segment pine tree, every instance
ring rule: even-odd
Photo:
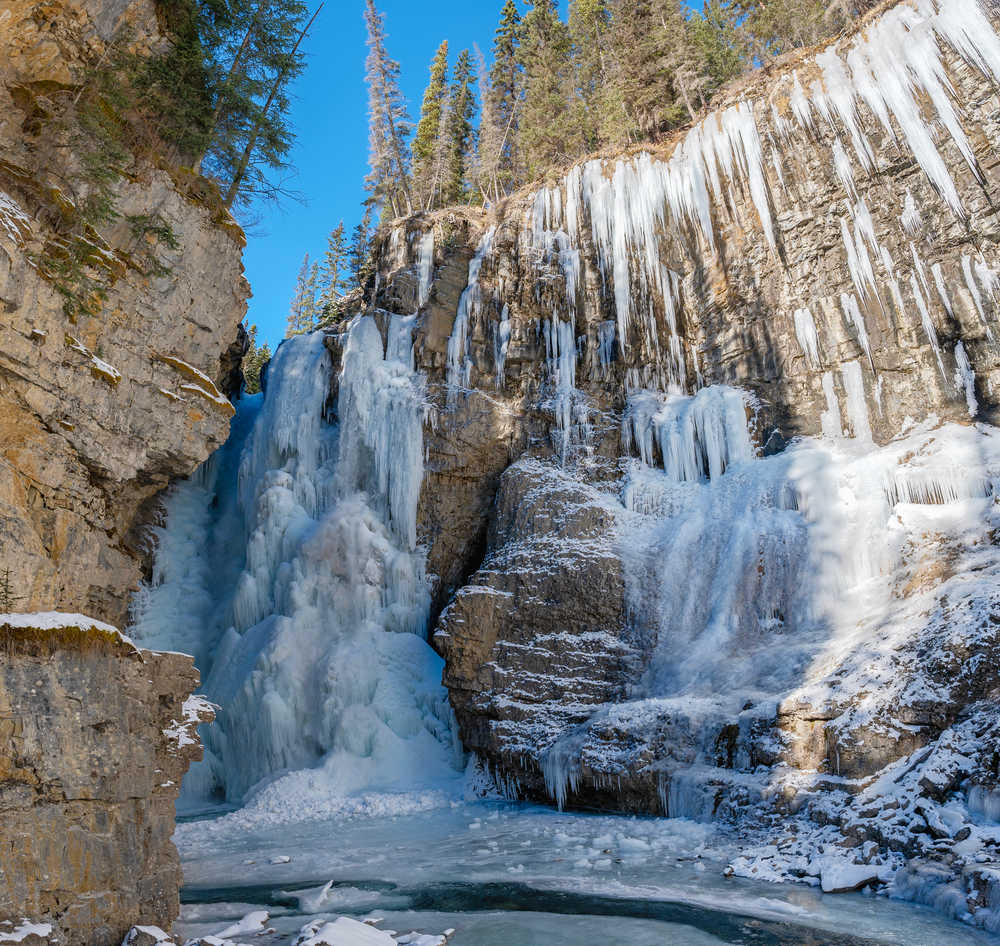
[[[481,146],[481,165],[492,169],[492,198],[497,201],[522,183],[524,178],[523,165],[519,148],[519,108],[523,92],[523,71],[519,55],[522,21],[514,0],[506,0],[495,37],[493,49],[493,65],[489,76],[490,96],[488,105],[484,104],[483,119],[480,130]],[[489,152],[484,153],[484,141],[490,144]],[[485,127],[488,115],[489,127]]]
[[[707,100],[723,85],[744,72],[748,67],[738,32],[737,17],[733,10],[731,0],[706,0],[701,11],[693,12],[689,19],[691,41],[696,49],[703,76],[703,93]]]
[[[576,120],[582,132],[585,150],[592,150],[600,144],[599,125],[600,104],[603,93],[605,66],[605,50],[610,23],[610,16],[606,0],[571,0],[569,10],[569,28],[573,46],[574,82],[578,98],[578,116]]]
[[[413,145],[413,173],[415,197],[424,209],[430,209],[434,206],[438,184],[438,177],[435,159],[447,101],[448,43],[446,39],[439,47],[431,64],[429,84],[424,94],[420,118]]]
[[[306,253],[299,271],[290,307],[286,330],[286,338],[307,331],[311,325],[311,305],[309,297],[309,284],[311,268],[309,254]]]
[[[351,242],[348,253],[348,263],[353,287],[363,289],[371,272],[372,203],[366,202],[364,215],[353,231]]]
[[[829,33],[843,26],[847,19],[843,2],[830,5],[827,0],[770,0],[765,5],[753,0],[734,0],[733,10],[752,62],[758,63],[794,48],[800,48],[817,42]]]
[[[344,224],[342,220],[329,236],[327,247],[319,273],[319,305],[320,315],[342,295],[347,291],[348,281],[348,249],[346,240]]]
[[[481,111],[473,173],[474,182],[485,205],[501,198],[499,186],[499,163],[501,139],[494,111],[494,95],[489,73],[483,54],[476,44],[475,49],[478,88],[481,105]]]
[[[373,0],[367,0],[365,18],[368,34],[369,53],[366,65],[366,78],[369,94],[369,120],[370,172],[365,182],[370,195],[382,214],[390,213],[394,216],[412,213],[413,207],[409,177],[409,151],[406,140],[411,127],[404,99],[398,86],[399,64],[388,57],[385,45],[384,16],[377,11]]]
[[[303,312],[303,331],[309,332],[315,329],[318,323],[320,311],[319,299],[320,287],[320,270],[319,263],[314,261],[310,267],[305,289],[305,302]]]
[[[255,324],[249,328],[250,346],[243,360],[244,392],[251,395],[259,393],[262,389],[261,380],[262,372],[272,356],[269,345],[265,342],[262,346],[257,344],[258,328]]]
[[[530,179],[580,153],[582,146],[580,130],[574,126],[572,105],[575,94],[572,83],[571,44],[568,27],[560,20],[554,0],[535,0],[523,19],[520,48],[517,53],[524,72],[524,91],[518,130],[518,147],[523,150],[524,162]]]
[[[441,204],[448,205],[467,201],[469,194],[468,183],[471,177],[475,144],[475,131],[474,122],[476,110],[475,97],[472,88],[473,75],[471,58],[468,50],[463,50],[457,61],[450,93],[445,128],[447,158],[441,188]]]

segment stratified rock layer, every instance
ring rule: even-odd
[[[16,620],[0,617],[0,918],[44,920],[58,930],[58,940],[68,946],[107,946],[120,942],[132,924],[143,923],[169,927],[179,912],[180,862],[173,844],[174,806],[188,764],[202,756],[196,725],[213,717],[209,704],[188,698],[200,679],[189,656],[141,651],[108,626],[71,615],[52,615],[32,627],[33,614]]]
[[[7,3],[0,18],[0,570],[7,571],[17,609],[54,608],[89,613],[117,624],[125,621],[127,596],[142,575],[142,528],[150,521],[152,500],[172,479],[189,473],[226,439],[232,408],[221,392],[231,387],[232,353],[248,292],[241,265],[242,234],[200,179],[139,160],[117,184],[119,222],[107,232],[101,277],[110,284],[108,297],[97,313],[68,317],[61,294],[38,273],[34,261],[54,232],[50,225],[63,185],[34,142],[28,120],[36,104],[49,90],[70,88],[88,61],[99,60],[104,43],[127,27],[138,42],[158,42],[154,4],[113,4],[82,0],[57,4]],[[176,249],[133,234],[126,219],[157,214],[174,231]],[[137,262],[147,250],[157,256],[161,276]]]

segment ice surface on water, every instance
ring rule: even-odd
[[[330,364],[322,333],[290,339],[280,346],[269,369],[267,396],[241,405],[230,443],[191,481],[180,485],[170,497],[152,584],[137,598],[133,631],[144,644],[192,644],[205,680],[204,692],[223,707],[217,722],[204,730],[208,756],[184,784],[188,798],[220,789],[237,802],[260,780],[287,770],[318,767],[284,776],[286,792],[264,789],[279,807],[310,793],[328,800],[362,790],[428,787],[454,773],[455,757],[451,714],[440,682],[441,662],[425,641],[429,597],[422,549],[415,549],[415,515],[422,475],[423,381],[411,370],[410,320],[395,316],[388,327],[388,359],[373,318],[355,319],[345,340],[336,425],[323,418],[330,387]]]
[[[603,927],[595,917],[572,917],[497,910],[415,916],[407,912],[407,890],[430,892],[435,884],[525,884],[529,890],[550,892],[555,902],[564,890],[572,895],[684,903],[699,922],[712,912],[754,920],[792,922],[815,931],[814,942],[827,942],[822,931],[839,931],[896,946],[984,943],[989,940],[958,923],[881,898],[854,896],[825,897],[813,890],[720,876],[733,851],[732,839],[716,826],[684,820],[562,814],[535,806],[480,802],[398,817],[326,821],[249,834],[229,819],[179,825],[177,834],[186,880],[192,889],[263,885],[277,891],[294,890],[294,899],[305,913],[385,916],[384,928],[438,930],[455,927],[455,944],[508,946],[534,942],[577,944],[595,942],[633,946],[646,943],[646,928],[617,917]],[[253,904],[185,904],[179,925],[186,936],[212,932],[245,914]],[[708,924],[696,926],[657,924],[650,932],[649,945],[703,946],[717,940]],[[305,922],[300,909],[290,906],[287,921],[274,909],[270,925],[294,932]],[[276,866],[270,863],[277,854],[292,854],[291,862]],[[721,942],[733,942],[733,935],[722,935]]]

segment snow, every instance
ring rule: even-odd
[[[333,922],[313,924],[304,928],[299,937],[295,942],[295,946],[395,946],[397,940],[387,933],[348,917],[339,917]]]
[[[21,245],[31,238],[31,228],[30,219],[13,198],[5,192],[0,191],[0,230],[16,244]]]
[[[131,928],[123,941],[122,946],[132,946],[140,933],[150,937],[158,944],[173,944],[173,939],[169,934],[157,926],[145,925],[138,925]]]
[[[23,918],[20,924],[16,926],[7,921],[0,923],[0,942],[9,943],[21,943],[30,935],[46,938],[52,934],[53,928],[51,924],[45,923],[35,923]],[[14,926],[12,930],[8,931],[3,929],[4,925]]]
[[[267,928],[270,915],[267,910],[249,912],[237,922],[226,927],[215,935],[221,939],[232,939],[239,936],[261,933]]]

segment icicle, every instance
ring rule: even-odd
[[[827,372],[822,375],[821,384],[825,397],[827,409],[821,413],[821,426],[823,437],[838,438],[842,436],[843,432],[839,402],[835,392],[832,373]]]
[[[449,408],[453,406],[459,390],[468,388],[471,376],[472,363],[468,353],[470,325],[471,317],[476,314],[481,304],[481,289],[479,285],[479,275],[485,258],[491,251],[495,228],[490,227],[484,234],[470,263],[467,286],[460,299],[452,332],[448,344],[448,364],[447,375]]]
[[[641,391],[630,396],[623,422],[623,439],[627,450],[634,443],[646,465],[652,465],[654,440],[661,454],[665,471],[674,482],[687,482],[718,478],[731,466],[752,459],[755,453],[747,427],[747,397],[741,390],[719,385],[701,389],[695,396],[671,395],[663,396],[650,391]]]
[[[818,368],[820,363],[819,344],[818,335],[813,317],[808,308],[802,308],[795,311],[794,318],[796,337],[810,367]]]
[[[838,135],[834,140],[833,150],[835,170],[848,195],[857,200],[857,192],[854,179],[853,169],[848,156]]]
[[[955,389],[960,393],[964,393],[970,418],[975,418],[978,412],[978,405],[975,393],[975,375],[965,350],[963,342],[959,339],[955,348],[956,372],[954,378]]]
[[[911,288],[921,316],[921,322],[927,337],[934,351],[943,377],[946,377],[938,336],[930,315],[926,301],[918,284],[916,276],[911,276],[910,281]]]
[[[963,254],[961,264],[966,286],[972,298],[977,312],[986,330],[988,337],[992,340],[994,335],[986,314],[981,293],[972,270],[971,258]]]
[[[504,377],[505,367],[512,327],[508,305],[504,305],[501,315],[501,320],[496,328],[495,345],[496,388],[501,391],[504,386]]]
[[[954,319],[954,313],[944,280],[943,273],[940,263],[935,263],[931,268],[938,294],[947,313],[950,318]]]
[[[863,381],[863,375],[860,362],[855,361],[844,364],[841,368],[841,375],[846,395],[847,416],[855,439],[866,442],[871,442],[872,436]]]
[[[870,348],[870,344],[865,325],[864,317],[861,311],[856,296],[843,293],[840,297],[841,306],[846,318],[854,327],[857,333],[859,343],[867,356],[873,371],[875,370],[873,359]]]
[[[923,226],[921,215],[911,192],[908,187],[906,194],[903,214],[899,218],[904,232],[910,239],[916,239],[921,233]]]
[[[422,235],[418,248],[418,261],[417,265],[418,279],[418,309],[422,309],[428,303],[433,277],[434,245],[434,233],[432,228]]]
[[[601,322],[598,326],[598,354],[601,371],[606,377],[614,360],[615,354],[616,322],[608,320]]]

